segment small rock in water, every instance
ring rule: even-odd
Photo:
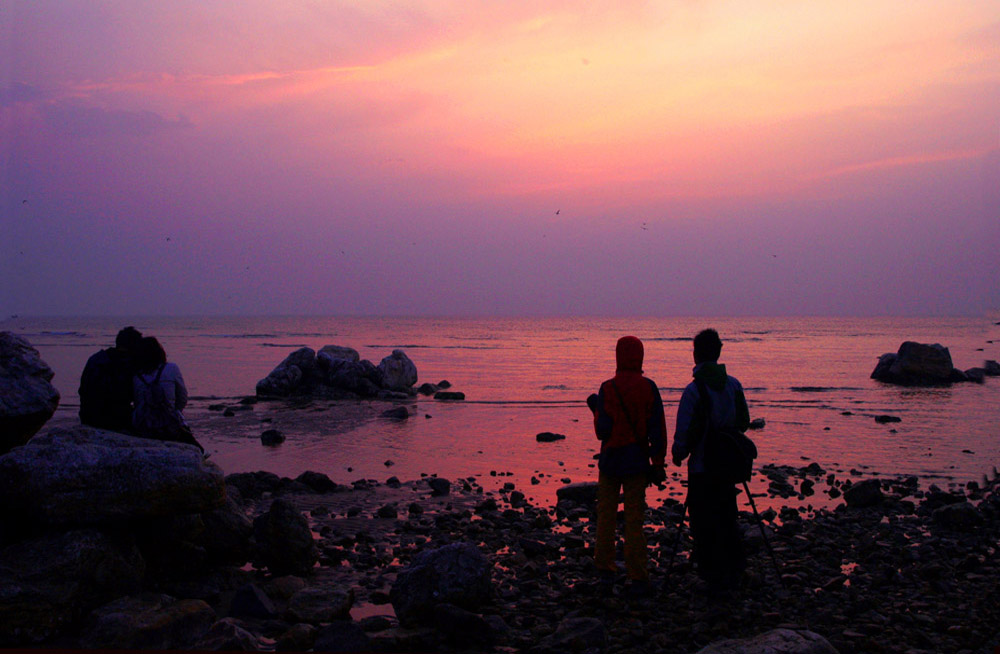
[[[879,415],[875,417],[875,421],[880,424],[892,423],[896,423],[901,422],[901,418],[896,416],[886,415]]]
[[[460,401],[465,400],[465,394],[462,392],[438,391],[440,392],[435,393],[433,397],[437,400],[456,401]]]
[[[436,384],[439,388],[443,389],[447,389],[451,387],[451,383],[447,380],[441,380]]]
[[[432,491],[432,496],[447,496],[450,492],[451,482],[447,479],[436,477],[428,479],[428,484]]]
[[[566,439],[566,436],[561,434],[550,432],[541,432],[536,435],[536,442],[553,442]]]
[[[390,467],[396,464],[391,460],[387,460],[384,462],[384,466],[386,467]]]
[[[764,418],[756,418],[750,422],[748,429],[753,430],[757,430],[765,428],[766,422]]]
[[[281,431],[274,429],[270,429],[263,432],[260,437],[261,443],[266,446],[274,446],[283,443],[286,439]]]

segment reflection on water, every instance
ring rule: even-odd
[[[338,481],[395,476],[406,480],[433,473],[454,477],[476,475],[485,484],[494,473],[509,473],[526,496],[550,497],[563,478],[579,481],[596,479],[593,457],[598,445],[584,399],[614,372],[614,343],[623,333],[639,335],[646,343],[645,373],[659,385],[666,406],[668,429],[672,434],[677,402],[691,372],[690,336],[708,325],[719,330],[725,343],[722,360],[746,388],[752,417],[766,419],[766,428],[752,433],[761,453],[760,464],[818,465],[843,477],[853,469],[865,474],[915,474],[944,483],[978,480],[1000,462],[1000,378],[943,389],[901,389],[868,379],[879,354],[896,350],[903,339],[947,344],[957,368],[969,368],[1000,357],[1000,326],[985,318],[916,319],[904,318],[847,319],[793,318],[713,319],[393,319],[281,318],[16,319],[0,326],[30,338],[56,373],[54,382],[63,395],[62,420],[72,420],[80,371],[91,352],[111,344],[118,329],[127,323],[159,338],[171,359],[180,365],[194,400],[188,413],[200,437],[227,471],[267,469],[292,477],[307,469],[323,471]],[[378,419],[384,405],[349,410],[330,402],[295,411],[262,405],[228,419],[206,409],[209,403],[254,393],[255,384],[287,354],[303,344],[316,349],[328,344],[348,345],[375,363],[401,345],[417,365],[421,382],[448,380],[469,399],[463,403],[444,403],[421,397],[410,402],[411,418],[400,423]],[[279,448],[263,448],[259,433],[268,426],[283,430],[288,438]],[[678,476],[666,492],[652,491],[651,501],[681,495],[682,469],[670,468]],[[567,435],[566,440],[539,444],[534,435],[545,430]],[[899,424],[878,424],[875,415],[900,416]]]

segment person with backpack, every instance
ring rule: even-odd
[[[176,364],[167,362],[165,351],[155,337],[145,337],[140,342],[137,355],[137,372],[133,381],[135,404],[132,421],[135,434],[140,437],[191,444],[196,446],[204,453],[204,449],[195,439],[181,412],[187,403],[188,393],[179,368]]]
[[[742,453],[734,439],[749,442],[742,434],[749,427],[750,415],[742,386],[737,379],[727,374],[725,365],[718,363],[723,343],[715,329],[706,329],[694,336],[694,379],[684,390],[679,404],[674,439],[671,450],[674,464],[679,466],[688,457],[688,493],[686,502],[694,539],[694,558],[699,575],[706,582],[710,593],[723,592],[738,587],[745,565],[742,534],[737,523],[736,484],[749,479],[749,468],[757,451],[750,442],[752,452]],[[732,457],[736,458],[738,471],[733,471]]]
[[[664,467],[667,436],[663,404],[657,385],[642,374],[644,350],[641,340],[633,336],[625,336],[618,340],[616,348],[616,375],[602,384],[599,393],[589,396],[588,403],[594,415],[595,432],[601,443],[598,465],[599,472],[595,561],[599,573],[601,592],[610,593],[613,589],[615,574],[615,535],[620,491],[624,493],[624,529],[626,573],[629,580],[626,594],[639,597],[648,595],[650,590],[647,563],[647,544],[643,529],[646,487],[650,483],[662,483],[665,479]]]
[[[98,428],[129,434],[132,428],[133,392],[133,378],[136,372],[135,353],[143,335],[133,327],[129,326],[118,331],[114,347],[101,350],[89,357],[82,373],[78,392],[80,400],[79,418],[82,424]]]

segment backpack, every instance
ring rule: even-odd
[[[731,484],[745,483],[751,479],[753,462],[758,454],[757,448],[751,439],[742,432],[734,428],[726,427],[719,428],[711,426],[712,400],[709,391],[702,380],[695,380],[705,407],[704,460],[706,474],[722,483]]]
[[[201,447],[194,438],[189,427],[185,424],[179,411],[168,401],[164,390],[159,382],[164,368],[161,364],[152,382],[147,382],[141,374],[136,377],[150,390],[150,396],[148,401],[136,407],[133,416],[133,426],[137,434],[141,437],[192,444]]]

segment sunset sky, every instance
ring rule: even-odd
[[[760,315],[975,314],[1000,309],[1000,4],[996,0],[943,2],[870,0],[594,2],[379,1],[11,0],[0,7],[0,315],[163,314]]]

